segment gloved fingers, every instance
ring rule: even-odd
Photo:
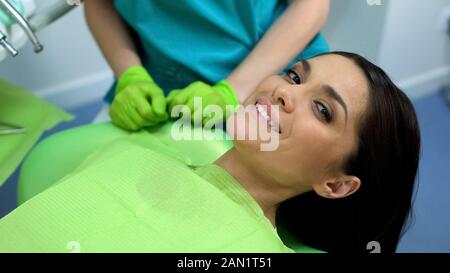
[[[139,129],[156,125],[165,120],[156,116],[155,116],[151,106],[149,102],[145,98],[141,97],[136,97],[133,102],[133,108],[128,111],[127,115],[134,123],[138,125]],[[167,118],[167,113],[166,116]]]
[[[155,94],[151,99],[151,106],[155,114],[160,118],[164,120],[168,118],[168,115],[166,110],[167,106],[166,100],[165,96],[161,93],[162,94]]]
[[[127,101],[121,105],[122,108],[118,111],[121,118],[124,121],[128,124],[129,122],[129,130],[136,131],[144,127],[145,126],[145,122],[144,120],[137,112],[136,106],[133,100],[128,100],[130,101]]]
[[[172,90],[168,95],[166,98],[166,101],[169,106],[170,104],[175,96],[176,96],[183,90],[177,89],[179,90]]]
[[[128,113],[127,117],[137,125],[135,129],[133,130],[136,131],[142,129],[142,128],[154,126],[160,123],[160,121],[154,120],[148,120],[143,118],[136,110],[129,113]]]
[[[169,106],[169,111],[172,112],[173,108],[178,105],[185,105],[190,96],[192,91],[188,89],[183,89],[176,95],[174,97],[171,101],[170,105]]]
[[[161,123],[157,121],[154,122],[150,121],[149,121],[147,121],[145,127],[152,127],[157,125]]]
[[[191,121],[194,123],[198,124],[202,123],[204,111],[206,103],[204,98],[200,96],[191,96],[186,104],[186,106],[189,110],[191,114]]]
[[[211,128],[211,124],[215,124],[218,122],[216,122],[214,117],[204,117],[203,120],[203,126],[208,125],[208,128]]]
[[[165,120],[167,120],[168,116],[166,112],[164,111],[163,115],[161,116],[156,115],[154,110],[152,106],[148,100],[144,97],[140,96],[134,98],[135,110],[144,121],[143,122],[144,126],[150,126],[156,124]]]
[[[182,111],[179,113],[174,111],[175,106],[180,105],[184,106],[184,104],[179,104],[173,103],[174,98],[176,98],[183,90],[181,89],[177,89],[179,90],[175,90],[171,91],[166,99],[167,103],[167,111],[168,113],[170,118],[178,118],[180,117],[180,113],[184,113],[184,111]],[[177,115],[178,113],[178,117]]]
[[[164,119],[166,115],[166,99],[164,95],[163,91],[160,87],[155,84],[150,84],[142,87],[141,90],[142,93],[144,98],[151,104],[153,111],[154,116],[156,116],[162,119]]]
[[[140,126],[133,121],[129,116],[123,115],[120,120],[122,120],[123,127],[121,127],[130,131],[136,131],[140,129]]]
[[[191,119],[192,123],[197,124],[199,124],[204,125],[202,124],[203,116],[203,111],[200,109],[196,109],[193,113],[192,111]]]
[[[146,126],[147,124],[146,120],[143,119],[138,112],[136,101],[140,99],[145,101],[145,98],[136,88],[130,87],[122,93],[117,95],[115,99],[111,108],[112,112],[116,115],[118,123],[120,122],[126,129],[134,131],[138,130]]]
[[[127,117],[135,124],[138,126],[137,130],[142,128],[146,126],[147,126],[148,122],[142,118],[142,117],[137,111],[137,109],[133,109],[127,113]]]
[[[225,108],[226,103],[223,97],[219,94],[215,93],[216,94],[212,94],[209,96],[208,97],[207,105],[203,106],[205,107],[209,105],[221,108],[221,109]]]
[[[215,124],[219,122],[223,122],[224,119],[223,118],[224,114],[222,109],[220,108],[216,108],[212,109],[207,107],[204,112],[203,117],[203,124],[205,127],[206,123],[211,124]]]
[[[214,121],[214,122],[218,122],[222,120],[225,113],[224,113],[226,106],[225,108],[226,103],[221,95],[216,93],[212,93],[203,99],[202,108],[203,106],[203,125],[205,125],[205,121],[215,120]]]
[[[184,104],[189,110],[192,115],[194,113],[196,109],[194,108],[195,104],[195,98],[196,98],[195,96],[191,96],[191,97],[187,99],[187,100]]]
[[[117,108],[118,106],[113,103],[113,104],[110,109],[109,114],[113,123],[114,124],[119,127],[123,129],[130,130],[134,131],[138,129],[138,127],[127,115],[123,115],[121,111]]]

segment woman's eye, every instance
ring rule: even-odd
[[[302,84],[302,79],[299,75],[298,73],[291,69],[289,69],[286,73],[287,76],[296,84]]]
[[[322,116],[324,120],[328,123],[332,121],[332,116],[330,112],[321,102],[315,101],[314,104],[315,102],[318,111]]]

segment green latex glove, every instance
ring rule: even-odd
[[[203,82],[195,82],[184,89],[174,90],[170,92],[167,98],[167,102],[169,106],[169,113],[172,113],[173,108],[178,105],[185,105],[190,109],[192,122],[197,123],[202,123],[203,126],[207,123],[217,122],[221,120],[225,120],[227,116],[227,105],[231,106],[235,109],[239,105],[239,101],[233,87],[225,80],[224,80],[213,86],[211,86]],[[205,111],[206,107],[210,105],[217,105],[222,111],[222,115],[220,116],[214,114],[208,115]],[[201,109],[196,105],[197,109],[194,109],[194,97],[201,97]]]
[[[113,123],[121,128],[134,131],[147,127],[156,125],[168,119],[168,115],[166,112],[166,100],[163,91],[153,80],[144,67],[139,66],[135,66],[127,69],[120,78],[116,88],[116,95],[109,112]]]

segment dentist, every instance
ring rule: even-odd
[[[170,1],[162,0],[85,0],[86,20],[101,50],[113,71],[117,81],[105,97],[105,101],[113,105],[104,107],[97,121],[104,119],[109,114],[113,123],[127,130],[138,130],[144,127],[153,126],[168,119],[167,109],[171,109],[177,105],[188,105],[194,118],[194,97],[202,97],[202,108],[213,104],[219,106],[225,111],[225,105],[237,105],[245,100],[261,81],[268,76],[279,72],[291,62],[310,58],[329,51],[327,43],[319,32],[327,19],[329,8],[329,0],[209,0],[205,1],[189,0]]]

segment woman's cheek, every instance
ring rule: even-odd
[[[319,157],[321,153],[329,147],[329,141],[327,136],[327,130],[323,128],[319,121],[316,121],[312,119],[301,119],[296,122],[290,137],[292,141],[288,145],[295,148],[296,152],[304,158],[308,158],[311,159]],[[302,160],[305,162],[306,160]]]

